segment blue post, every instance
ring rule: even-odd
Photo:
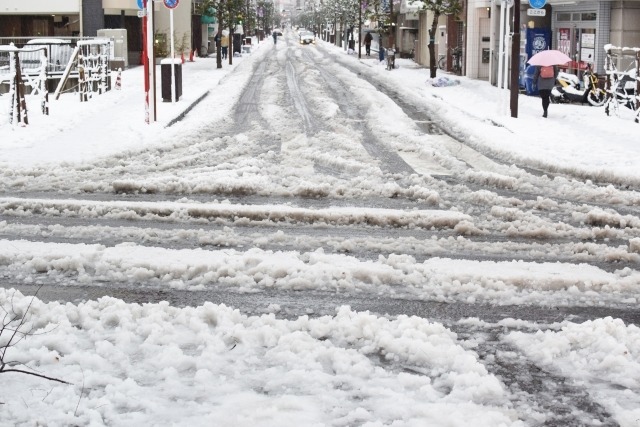
[[[380,34],[379,39],[379,60],[382,61],[384,60],[384,50],[382,40],[382,34]]]

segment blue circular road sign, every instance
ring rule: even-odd
[[[144,7],[143,0],[137,0],[137,5],[139,9],[143,9]]]
[[[164,5],[168,8],[172,9],[178,6],[179,2],[179,0],[164,0]]]
[[[530,6],[534,8],[539,9],[543,8],[546,4],[546,0],[529,0],[529,2]]]

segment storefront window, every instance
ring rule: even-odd
[[[572,13],[568,12],[558,12],[556,15],[556,20],[559,22],[570,22],[593,21],[597,21],[597,12],[576,12]]]

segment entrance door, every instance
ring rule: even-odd
[[[595,65],[595,52],[596,28],[578,28],[572,27],[570,28],[558,28],[557,33],[558,49],[567,55],[573,60],[570,64],[568,71],[574,73],[581,75],[583,71],[587,68],[587,64]]]

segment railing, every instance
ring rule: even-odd
[[[21,74],[26,77],[38,75],[41,71],[42,63],[42,49],[37,49],[45,46],[47,55],[46,78],[50,82],[47,86],[49,91],[53,91],[55,87],[55,81],[59,80],[71,58],[75,48],[80,41],[87,40],[92,40],[96,37],[65,37],[61,38],[47,37],[0,37],[0,46],[13,45],[21,50],[18,54],[20,61]],[[0,84],[8,82],[12,74],[9,65],[10,61],[8,51],[4,51],[0,50]],[[77,73],[72,73],[71,78],[77,78]]]
[[[47,72],[63,71],[76,45],[79,40],[92,39],[87,37],[83,38],[75,37],[56,38],[46,37],[32,37],[28,38],[20,37],[0,37],[0,45],[10,45],[12,42],[15,47],[23,49],[19,54],[22,69],[25,74],[41,67],[40,52],[36,51],[29,51],[29,47],[38,47],[45,46],[47,49],[47,55],[48,61],[47,68]],[[4,72],[8,72],[9,59],[7,53],[0,54],[0,74]]]

